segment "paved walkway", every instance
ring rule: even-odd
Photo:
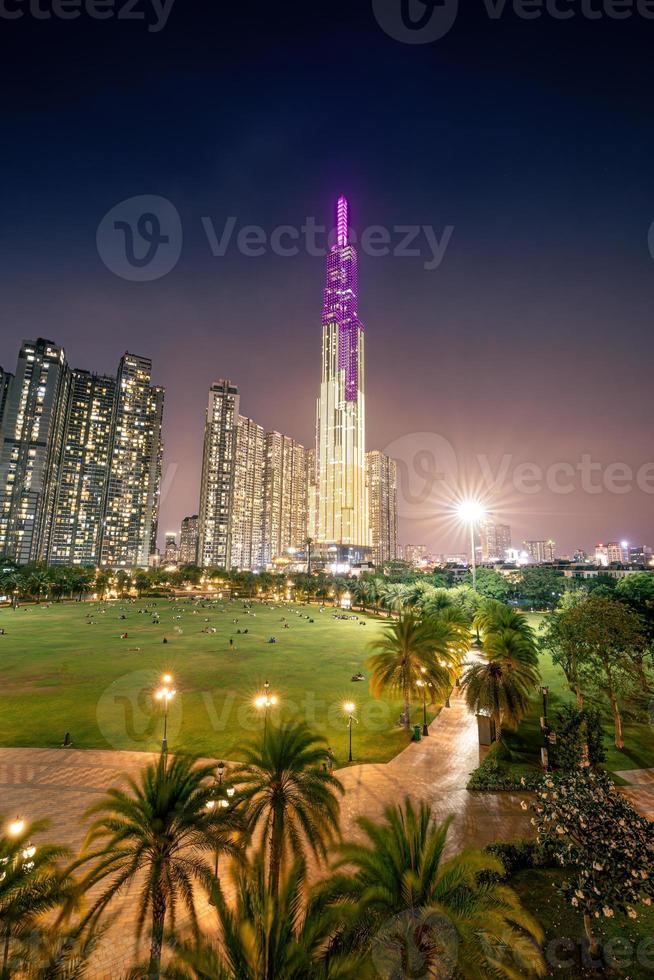
[[[529,834],[528,816],[519,807],[519,794],[476,794],[465,791],[468,775],[479,763],[476,719],[468,713],[457,691],[449,708],[444,708],[431,725],[430,735],[419,743],[413,743],[388,764],[354,766],[337,772],[347,790],[342,803],[343,835],[347,840],[359,835],[354,820],[360,813],[379,818],[388,802],[400,801],[406,794],[428,801],[438,819],[453,813],[455,819],[447,845],[450,853],[468,846],[482,846],[494,840]],[[135,776],[152,756],[141,753],[90,750],[0,749],[0,809],[7,818],[19,813],[29,819],[48,818],[52,824],[47,837],[78,851],[84,832],[82,814],[108,787],[119,784],[125,776]],[[118,980],[133,961],[133,905],[125,898],[115,905],[121,911],[99,953],[94,977],[100,980]],[[206,904],[200,912],[206,928],[211,928],[212,910]]]
[[[625,780],[630,785],[621,787],[621,790],[635,809],[649,820],[654,822],[654,769],[644,769],[640,770],[629,770],[617,771],[616,775]]]

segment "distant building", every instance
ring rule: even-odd
[[[395,462],[377,449],[366,453],[366,477],[369,514],[369,522],[372,550],[372,560],[377,565],[397,558],[397,467]]]
[[[645,545],[638,546],[629,548],[629,560],[632,564],[648,566],[652,563],[652,548]]]
[[[306,452],[307,484],[307,534],[315,541],[317,533],[317,482],[316,459],[316,452],[315,448],[308,448]]]
[[[595,546],[595,564],[605,567],[609,565],[609,555],[608,546],[602,543]]]
[[[72,386],[67,413],[65,441],[58,484],[52,533],[48,554],[49,563],[56,564],[99,565],[101,557],[104,509],[108,485],[110,454],[116,397],[116,377],[98,376],[82,370],[72,372]]]
[[[262,564],[263,542],[263,484],[265,441],[264,428],[249,418],[239,415],[238,420],[235,458],[234,463],[234,489],[230,521],[230,549],[228,567],[250,570],[259,569]]]
[[[109,460],[109,474],[104,515],[104,529],[101,552],[101,563],[112,567],[147,566],[156,546],[162,461],[162,431],[164,392],[162,388],[151,385],[152,364],[150,359],[126,352],[122,357],[118,369],[116,399]]]
[[[179,561],[180,565],[196,565],[198,558],[198,514],[185,517],[182,521],[181,526],[179,553]]]
[[[499,524],[489,520],[484,520],[480,525],[481,558],[482,562],[497,562],[505,560],[506,553],[511,547],[511,529],[509,525]]]
[[[3,417],[9,385],[13,375],[5,371],[0,366],[0,432],[1,430]]]
[[[263,532],[263,564],[267,565],[291,550],[305,550],[308,527],[308,479],[309,469],[306,448],[295,440],[276,431],[266,433],[265,441],[264,496]]]
[[[198,553],[200,566],[231,567],[231,519],[234,490],[234,469],[240,400],[238,388],[228,380],[222,379],[211,386],[206,410],[199,514],[199,536]]]
[[[549,562],[550,563],[556,561],[556,556],[555,552],[556,546],[554,540],[532,540],[523,542],[523,547],[532,562],[538,564]]]
[[[408,544],[404,546],[404,560],[409,564],[416,566],[420,565],[425,559],[427,555],[427,547],[423,545]]]
[[[167,532],[165,535],[165,544],[163,562],[166,565],[177,565],[179,560],[179,552],[177,542],[177,536],[175,532]]]
[[[16,374],[8,381],[4,396],[5,403],[0,441],[0,553],[22,564],[47,558],[56,496],[71,378],[64,350],[49,340],[39,338],[36,342],[24,341],[19,353]]]

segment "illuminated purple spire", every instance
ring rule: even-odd
[[[337,232],[336,247],[343,247],[347,245],[348,237],[348,203],[346,198],[341,195],[338,199],[336,209]]]
[[[338,368],[345,371],[345,397],[347,401],[356,401],[361,387],[359,377],[359,337],[363,327],[358,318],[357,299],[358,283],[356,250],[348,242],[348,228],[349,206],[346,198],[341,195],[336,203],[336,241],[327,257],[327,276],[324,294],[323,324],[337,323],[338,329]]]

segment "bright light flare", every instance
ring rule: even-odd
[[[479,499],[469,498],[459,502],[457,506],[457,514],[461,520],[468,524],[474,524],[481,520],[487,513],[485,506]]]
[[[25,822],[22,818],[18,817],[8,825],[8,833],[11,835],[9,836],[16,837],[21,835],[25,828]]]
[[[343,709],[346,714],[352,715],[356,709],[355,703],[351,702],[345,702],[343,705]]]

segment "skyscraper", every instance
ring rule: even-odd
[[[253,570],[261,567],[263,544],[263,487],[265,439],[263,428],[250,418],[239,415],[238,419],[234,473],[234,488],[230,521],[230,550],[227,567]]]
[[[179,560],[179,551],[177,543],[177,536],[175,532],[166,532],[165,537],[164,552],[163,561],[166,566],[172,566],[177,564]]]
[[[505,560],[507,550],[511,548],[511,526],[496,523],[490,520],[485,520],[480,523],[481,560],[485,562],[497,562]]]
[[[553,562],[555,559],[555,541],[551,540],[531,540],[522,542],[524,549],[534,563]]]
[[[70,386],[70,374],[64,350],[49,340],[39,338],[36,342],[24,341],[19,354],[16,375],[11,378],[6,391],[0,447],[0,553],[21,563],[47,559]]]
[[[112,567],[147,566],[156,546],[162,459],[162,425],[164,393],[162,388],[151,386],[151,360],[125,352],[119,365],[109,460],[109,476],[106,495],[101,563]]]
[[[206,410],[199,515],[199,529],[198,558],[200,566],[230,567],[231,553],[231,519],[234,490],[234,467],[240,400],[238,388],[228,380],[222,379],[211,386]]]
[[[3,418],[6,401],[9,385],[13,375],[8,372],[4,371],[2,367],[0,367],[0,433],[1,431]]]
[[[364,328],[358,316],[357,250],[348,242],[348,202],[341,195],[336,207],[336,241],[328,254],[322,318],[322,361],[320,393],[317,404],[317,510],[316,535],[319,545],[347,546],[342,549],[354,557],[356,550],[369,547],[365,452],[364,339]]]
[[[397,469],[396,462],[377,449],[366,453],[367,475],[367,487],[369,506],[369,520],[373,562],[377,564],[396,559],[397,555]]]
[[[198,515],[191,515],[186,517],[182,520],[181,527],[179,553],[179,561],[181,565],[196,565],[198,561]]]
[[[266,434],[264,485],[264,564],[269,564],[272,560],[285,554],[290,549],[304,550],[307,534],[307,507],[308,499],[307,476],[307,452],[305,447],[291,437],[273,431]]]
[[[66,419],[64,444],[58,483],[52,532],[47,561],[54,564],[72,564],[97,565],[100,561],[104,506],[108,482],[110,446],[116,394],[116,378],[99,376],[81,370],[74,370],[72,376],[72,387]]]

